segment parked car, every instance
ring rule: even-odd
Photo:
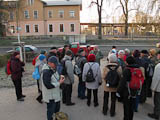
[[[34,46],[30,45],[24,45],[25,51],[26,52],[37,53],[38,52],[38,48]],[[16,47],[15,50],[10,50],[6,52],[11,53],[15,51],[19,51],[19,47]]]

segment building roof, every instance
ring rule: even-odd
[[[45,2],[47,6],[55,6],[66,5],[64,6],[73,5],[82,5],[82,0],[53,0],[49,1],[47,0],[43,0],[41,1]]]

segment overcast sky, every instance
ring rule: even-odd
[[[119,7],[118,6],[120,6],[119,1],[120,0],[104,0],[103,10],[104,8],[102,15],[102,22],[109,23],[113,22],[113,19],[116,21],[114,22],[118,21],[119,18],[122,14],[122,9]],[[96,5],[95,5],[91,7],[89,7],[90,4],[92,0],[82,0],[82,11],[80,13],[80,21],[84,23],[85,22],[98,22],[98,15]],[[129,9],[134,9],[135,7],[136,6],[141,3],[141,5],[140,10],[146,12],[147,7],[148,3],[147,1],[149,0],[137,0],[137,2],[132,2],[135,0],[129,0],[130,2],[129,7],[131,8]],[[130,19],[129,18],[130,22],[133,17],[135,13],[135,11],[133,11],[129,13],[129,17]],[[47,1],[55,1],[53,0],[44,0]],[[110,3],[108,2],[105,1],[110,1]],[[119,8],[117,9],[116,9],[117,7]]]

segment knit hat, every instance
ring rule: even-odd
[[[135,64],[136,61],[135,60],[133,56],[129,56],[126,58],[126,62],[130,65],[133,64]]]
[[[138,50],[134,50],[133,55],[133,57],[140,57],[140,51]]]
[[[40,54],[44,54],[48,52],[46,50],[42,50],[41,49]]]
[[[13,53],[13,55],[14,57],[20,54],[20,53],[16,51],[16,52]]]
[[[110,63],[117,63],[117,56],[113,53],[111,54],[110,54],[108,58]]]
[[[42,61],[47,57],[45,55],[41,54],[40,53],[39,60]]]
[[[93,54],[89,54],[88,58],[88,62],[95,62],[96,58],[97,57]]]
[[[146,50],[142,50],[141,53],[146,54],[148,54],[148,51]]]
[[[130,54],[130,51],[127,47],[124,51],[129,54]]]
[[[125,54],[124,50],[119,50],[118,55],[123,54]]]
[[[53,56],[51,56],[50,58],[49,56],[48,62],[53,63],[54,63],[57,67],[58,63],[57,57]]]

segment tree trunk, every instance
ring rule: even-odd
[[[101,16],[101,11],[99,14],[99,21],[98,34],[98,39],[102,39],[102,29]]]
[[[125,36],[129,35],[128,34],[128,20],[125,20]]]

